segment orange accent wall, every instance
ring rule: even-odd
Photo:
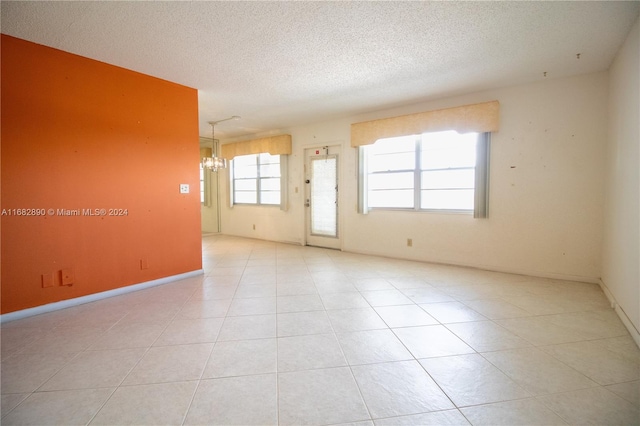
[[[1,231],[1,313],[5,313],[202,269],[198,162],[199,152],[197,90],[114,66],[8,36],[1,36]],[[54,214],[23,216],[16,209],[53,209]],[[108,209],[126,209],[126,215],[111,216]],[[190,194],[180,194],[179,184],[190,184]],[[60,215],[59,209],[79,211],[79,215]],[[106,215],[100,215],[99,209],[106,209]],[[70,280],[72,285],[61,285]]]

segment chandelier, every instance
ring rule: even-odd
[[[228,118],[220,120],[207,122],[212,126],[212,156],[202,158],[202,165],[204,169],[208,169],[214,172],[227,167],[227,160],[218,156],[219,141],[215,139],[215,125],[221,122],[232,120],[236,120],[240,118],[239,116],[233,116]]]

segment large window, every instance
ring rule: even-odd
[[[267,153],[256,154],[239,156],[234,157],[231,168],[232,176],[232,180],[233,204],[239,204],[270,205],[281,205],[281,155],[271,155]]]
[[[486,164],[488,152],[488,134],[470,133],[461,134],[454,131],[445,131],[404,137],[381,139],[374,144],[362,148],[364,171],[363,176],[367,210],[377,208],[472,212],[478,207],[478,199],[486,198]],[[483,194],[477,194],[475,189],[479,186]]]

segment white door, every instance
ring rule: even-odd
[[[327,146],[323,147],[305,149],[305,192],[306,226],[306,245],[340,249],[341,243],[339,229],[339,184],[338,180],[339,172],[339,146]]]

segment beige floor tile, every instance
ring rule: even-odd
[[[160,303],[156,302],[152,303],[147,303],[144,301],[145,293],[135,292],[139,293],[140,303],[135,305],[128,314],[123,317],[119,322],[119,324],[138,322],[167,324],[174,318],[179,311],[180,307],[172,303]]]
[[[83,327],[93,327],[104,330],[108,329],[119,321],[129,312],[128,308],[121,306],[109,306],[100,302],[93,304],[89,309],[86,305],[80,306],[76,313],[71,315],[65,320],[60,323],[60,327],[74,327],[81,323]]]
[[[177,286],[172,285],[168,286],[166,284],[149,289],[147,290],[143,300],[140,301],[143,303],[161,303],[172,304],[178,308],[186,302],[191,297],[194,292],[194,289],[184,288],[177,287],[181,284],[178,281]]]
[[[255,316],[226,317],[218,335],[218,341],[239,340],[270,338],[276,337],[276,315],[253,315]]]
[[[278,373],[279,423],[283,425],[322,424],[335,424],[362,421],[370,419],[368,412],[350,369],[346,367],[282,373]]]
[[[303,335],[331,333],[333,331],[328,317],[326,311],[313,311],[311,312],[298,312],[277,314],[277,333],[278,337],[283,337]]]
[[[475,353],[474,350],[442,325],[434,325],[432,326],[410,327],[393,329],[393,331],[415,358],[425,358]]]
[[[539,395],[556,393],[587,388],[597,386],[597,384],[579,372],[540,350],[535,348],[521,349],[486,353],[482,355],[522,387],[534,395]]]
[[[471,425],[462,414],[456,409],[451,410],[446,410],[406,416],[395,417],[375,420],[375,425],[379,426],[452,426]]]
[[[185,424],[206,425],[274,425],[278,422],[277,389],[276,374],[263,375],[221,378],[201,381],[186,418]]]
[[[384,290],[362,291],[361,293],[371,306],[376,307],[383,306],[406,305],[413,305],[414,302],[397,289],[391,289],[389,290]]]
[[[73,354],[85,350],[99,338],[104,332],[101,328],[95,327],[74,326],[72,327],[57,327],[48,331],[46,334],[41,335],[23,348],[20,352],[24,354],[31,353],[62,353]]]
[[[414,414],[453,408],[453,405],[449,399],[423,369],[417,361],[401,361],[395,362],[356,366],[352,367],[353,373],[359,386],[371,415],[373,419]]]
[[[278,338],[278,372],[305,370],[321,368],[338,367],[347,365],[347,363],[335,335],[331,334],[323,334],[300,336],[286,337]]]
[[[390,330],[369,330],[344,333],[339,333],[338,338],[343,351],[350,365],[369,364],[383,362],[407,360],[412,360],[413,356]]]
[[[481,356],[477,354],[464,355],[438,358],[424,359],[420,361],[424,368],[458,407],[496,402],[531,397],[530,393],[525,390]]]
[[[481,314],[492,320],[499,319],[513,318],[531,316],[531,314],[523,309],[516,306],[500,298],[493,299],[483,299],[464,301],[464,304],[470,307]]]
[[[351,280],[345,276],[341,277],[343,278],[328,279],[323,276],[320,276],[313,279],[318,293],[322,295],[327,294],[341,293],[354,292],[358,292],[357,288],[353,284]]]
[[[388,328],[387,326],[374,309],[370,308],[363,309],[352,309],[327,311],[332,325],[335,332],[362,331],[362,330],[383,329]]]
[[[1,394],[0,416],[3,418],[12,410],[28,397],[31,395],[28,393],[17,393],[13,394]]]
[[[571,343],[542,347],[542,350],[585,375],[594,381],[601,385],[606,385],[636,380],[640,379],[640,361],[636,360],[630,359],[619,353],[607,349],[600,341],[590,341]]]
[[[119,387],[98,413],[90,424],[95,425],[181,425],[184,420],[187,410],[192,399],[198,382],[179,382]]]
[[[262,286],[271,288],[275,290],[276,286],[277,278],[275,267],[274,269],[273,267],[271,272],[262,274],[258,273],[249,274],[243,273],[242,277],[239,284],[240,287],[257,287]],[[266,296],[257,296],[260,297],[268,297]]]
[[[610,391],[635,405],[635,406],[640,408],[640,381],[637,380],[635,381],[620,383],[612,385],[605,386],[606,389]]]
[[[146,350],[141,348],[129,349],[110,350],[96,351],[89,351],[81,353],[44,384],[38,389],[42,391],[100,388],[118,386],[143,356]]]
[[[3,360],[10,356],[23,350],[28,345],[32,343],[37,339],[45,335],[49,329],[20,327],[4,327],[0,329],[0,348]]]
[[[176,318],[183,319],[215,318],[227,316],[226,315],[231,304],[231,299],[205,300],[193,300],[193,299],[183,305]]]
[[[127,323],[117,324],[100,336],[88,349],[91,350],[117,349],[149,347],[153,344],[166,328],[166,324],[154,323],[133,322]]]
[[[347,292],[345,293],[332,293],[322,294],[321,297],[324,307],[324,309],[329,310],[362,309],[371,307],[369,304],[359,292]]]
[[[219,267],[220,266],[207,270],[207,277],[231,276],[242,276],[244,270],[244,266],[237,266]]]
[[[196,301],[225,300],[229,300],[233,298],[239,286],[238,285],[239,277],[220,277],[216,279],[221,282],[214,284],[206,284],[201,288],[197,289],[193,294],[189,300],[189,302]],[[224,281],[230,281],[227,283]]]
[[[534,316],[532,317],[515,318],[507,319],[495,320],[496,323],[522,338],[537,346],[542,345],[548,345],[585,340],[586,337],[564,325],[551,323],[546,316]]]
[[[605,338],[623,336],[628,335],[628,332],[617,315],[611,308],[607,310],[603,310],[550,315],[546,317],[550,322],[557,325],[561,325],[573,330],[589,339]]]
[[[387,281],[395,287],[395,288],[400,290],[407,289],[433,288],[423,278],[416,276],[404,276],[402,277],[395,277],[387,278]]]
[[[280,296],[277,297],[277,312],[280,313],[298,312],[319,311],[324,311],[324,306],[319,295],[315,294],[310,295],[302,295]]]
[[[269,276],[269,277],[276,273],[276,269],[275,265],[263,265],[253,266],[247,265],[244,269],[243,274],[243,278],[247,277],[256,276],[264,277]]]
[[[433,287],[430,286],[426,288],[422,287],[418,288],[401,289],[402,293],[411,299],[414,303],[421,304],[431,303],[446,302],[452,302],[456,300],[444,292]]]
[[[227,313],[228,316],[236,316],[257,315],[272,314],[276,314],[276,297],[268,297],[264,298],[237,298],[233,299]]]
[[[74,360],[75,354],[61,353],[37,353],[35,354],[20,354],[2,361],[1,366],[0,384],[2,393],[26,393],[34,391],[58,372],[68,363]]]
[[[479,352],[493,351],[526,347],[531,347],[530,343],[491,321],[478,321],[474,322],[470,322],[447,324],[446,327],[466,343],[474,349]]]
[[[640,410],[636,406],[601,387],[587,389],[540,397],[538,399],[567,422],[576,425],[635,425],[640,424]]]
[[[599,345],[610,351],[619,355],[628,361],[640,364],[640,348],[629,334],[618,337],[601,339],[594,341]]]
[[[463,408],[460,410],[473,425],[500,426],[513,426],[520,425],[524,426],[557,425],[568,425],[560,417],[546,407],[540,402],[534,399],[524,399],[522,400],[509,401]]]
[[[417,305],[402,305],[400,306],[384,306],[376,307],[375,309],[378,314],[390,328],[418,326],[439,324],[437,320],[436,320]]]
[[[275,278],[273,278],[273,282],[263,283],[246,283],[242,281],[235,292],[234,298],[260,298],[277,297],[277,287],[275,283]],[[259,276],[253,279],[257,281]]]
[[[292,258],[290,259],[282,259],[277,262],[276,272],[277,284],[292,283],[313,283],[311,275],[303,258]]]
[[[239,264],[235,266],[243,266],[243,265],[251,267],[256,266],[276,266],[276,258],[274,253],[266,253],[261,257],[251,257],[246,261],[242,260],[236,261]],[[256,256],[260,256],[258,253]]]
[[[155,347],[149,349],[144,355],[140,361],[124,380],[123,385],[131,385],[185,381],[196,380],[200,379],[206,363],[213,348],[213,343],[206,344],[197,344]]]
[[[554,295],[527,295],[525,296],[506,296],[503,298],[510,303],[519,307],[534,315],[547,315],[569,312],[573,311],[567,305],[558,300]]]
[[[279,274],[277,280],[278,278],[277,289],[276,287],[277,296],[289,296],[312,295],[319,294],[314,284],[310,274],[306,278],[295,281],[295,275],[289,274]],[[287,280],[294,280],[290,282]]]
[[[87,425],[113,392],[114,388],[105,388],[103,389],[88,389],[33,393],[16,408],[2,419],[2,423],[8,425]]]
[[[273,373],[277,372],[277,343],[275,338],[270,339],[242,340],[217,342],[211,354],[204,371],[202,378],[212,378]]]
[[[216,341],[224,320],[223,318],[204,318],[200,319],[176,319],[172,321],[154,343],[153,346],[179,345],[183,344],[202,343],[210,343]]]
[[[456,285],[447,287],[444,290],[447,294],[459,301],[465,301],[483,299],[497,297],[499,294],[499,290],[494,286],[486,284],[466,284],[464,285]]]
[[[479,321],[486,320],[487,318],[465,305],[459,302],[443,302],[437,303],[420,304],[419,306],[441,323],[453,323],[473,321]]]
[[[356,277],[357,273],[352,272],[351,277],[356,279],[352,281],[354,285],[358,290],[362,292],[371,291],[395,290],[392,284],[386,279],[377,277],[377,274],[372,272],[370,277],[366,277],[367,273],[363,272],[362,277]]]

